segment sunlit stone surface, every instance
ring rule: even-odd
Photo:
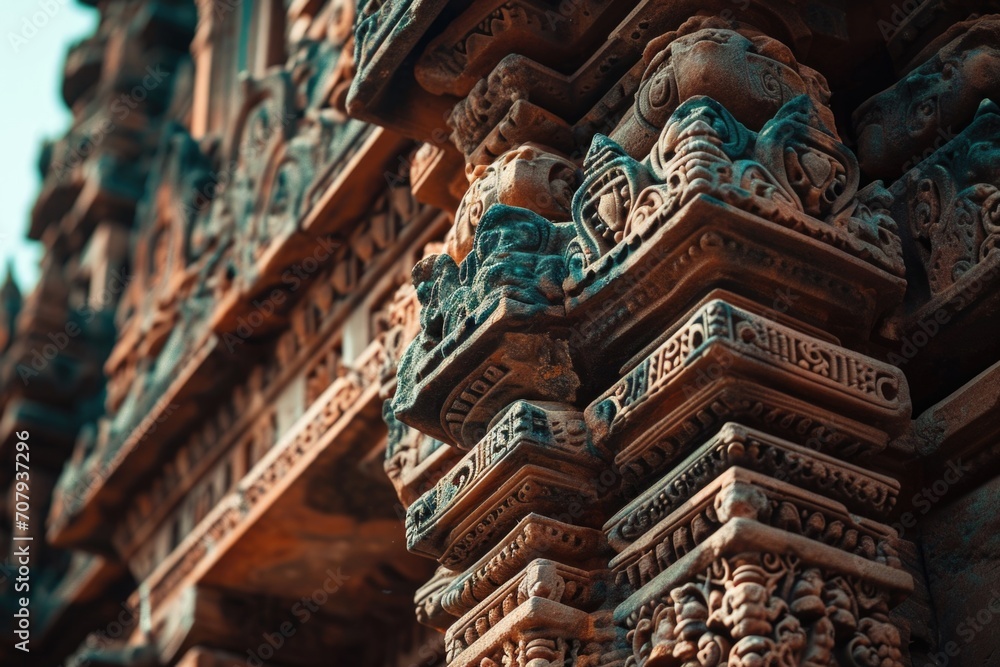
[[[994,2],[765,0],[462,0],[104,0],[99,30],[67,54],[62,93],[75,121],[41,156],[44,181],[27,232],[45,245],[41,282],[27,295],[9,277],[0,291],[0,544],[0,664],[151,667],[689,667],[993,665],[1000,650],[1000,546],[998,526],[1000,327],[1000,19]],[[18,588],[19,548],[31,544],[30,592]],[[30,596],[30,654],[17,633],[22,596]],[[30,523],[19,507],[30,483]],[[30,476],[16,465],[30,449]]]

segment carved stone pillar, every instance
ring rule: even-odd
[[[888,211],[893,196],[877,182],[862,187],[858,159],[840,140],[825,76],[798,61],[810,42],[833,39],[802,20],[806,9],[749,3],[741,11],[638,5],[631,14],[609,3],[577,3],[563,38],[590,57],[570,76],[531,59],[550,57],[560,29],[542,30],[540,6],[477,3],[427,42],[412,68],[423,93],[404,88],[400,95],[461,97],[445,115],[451,142],[463,157],[471,184],[460,200],[443,252],[428,254],[412,271],[421,329],[401,355],[385,416],[392,426],[389,469],[405,506],[408,549],[438,560],[438,573],[417,595],[419,619],[445,632],[449,666],[631,665],[636,667],[905,664],[907,631],[891,610],[912,591],[910,548],[888,524],[900,489],[886,453],[910,425],[908,382],[899,369],[872,356],[906,290],[901,242]],[[367,71],[390,56],[365,50],[381,36],[407,45],[407,30],[380,23],[406,9],[373,6],[362,12],[351,111],[395,124]],[[444,445],[421,457],[417,437],[410,428]],[[603,20],[617,24],[606,44],[598,45]],[[427,162],[445,182],[446,159]],[[554,42],[534,48],[529,36]]]

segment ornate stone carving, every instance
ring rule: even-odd
[[[603,135],[596,135],[584,163],[585,179],[573,200],[573,219],[576,225],[579,245],[588,264],[592,264],[622,241],[629,231],[628,218],[641,192],[654,183],[655,177],[649,168],[626,154],[622,148]]]
[[[383,416],[388,428],[388,434],[385,469],[401,500],[408,505],[430,489],[444,473],[449,463],[454,463],[459,457],[460,451],[405,425],[396,419],[391,409],[391,400],[386,400],[383,407]],[[434,466],[432,470],[428,470],[428,465]]]
[[[425,89],[435,93],[466,94],[480,78],[488,74],[494,62],[512,51],[531,57],[578,57],[578,43],[590,40],[599,29],[600,21],[616,20],[622,10],[606,0],[586,0],[578,5],[573,13],[532,0],[493,0],[474,6],[449,26],[448,30],[428,45],[415,66],[414,76]]]
[[[858,132],[858,152],[864,171],[873,177],[892,179],[913,166],[960,132],[972,121],[982,99],[1000,97],[1000,84],[994,74],[999,63],[1000,17],[991,14],[954,25],[923,54],[922,62],[897,83],[862,104],[854,113],[854,123]]]
[[[272,239],[287,232],[282,229],[283,219],[294,226],[307,180],[297,171],[301,165],[296,156],[287,161],[284,157],[287,142],[293,136],[296,116],[291,76],[280,70],[260,82],[246,77],[242,83],[243,108],[239,112],[225,157],[229,172],[224,191],[217,201],[214,216],[232,230],[233,252],[230,269],[239,287],[246,289],[256,278],[258,261]]]
[[[576,526],[532,513],[520,521],[514,529],[476,563],[449,582],[441,595],[441,606],[457,617],[470,611],[481,603],[490,598],[499,588],[517,576],[532,562],[542,557],[563,562],[576,562],[581,565],[588,564],[600,570],[606,562],[607,550],[600,532],[590,528]]]
[[[489,18],[473,24],[484,15],[475,7],[456,22],[456,28],[432,43],[415,66],[415,74],[430,91],[447,89],[457,67],[461,71],[450,89],[463,97],[452,109],[449,120],[452,141],[473,164],[486,164],[497,154],[527,141],[541,142],[569,153],[583,152],[595,133],[611,134],[624,118],[629,129],[615,135],[634,157],[641,157],[649,147],[632,152],[632,134],[640,146],[644,140],[640,129],[629,120],[636,91],[640,86],[647,63],[657,54],[646,48],[654,41],[658,46],[706,27],[743,33],[759,47],[764,61],[775,54],[794,63],[786,47],[776,40],[765,46],[764,41],[778,36],[799,52],[805,49],[813,30],[826,33],[824,22],[839,13],[828,6],[810,5],[812,19],[807,27],[793,7],[749,0],[736,3],[720,0],[696,2],[683,0],[666,5],[650,0],[640,0],[629,13],[630,3],[581,3],[540,8],[532,4],[507,4],[498,11],[504,19]],[[594,30],[618,16],[620,21],[604,43],[589,46]],[[817,77],[820,89],[826,88],[821,76],[796,64],[795,78]],[[517,41],[520,46],[509,54],[495,53],[495,47]],[[690,60],[689,74],[699,66],[697,57]],[[473,85],[472,72],[484,77]],[[443,52],[446,43],[452,45],[452,53]],[[498,61],[490,72],[492,53]],[[475,53],[464,53],[463,47],[470,46]],[[553,45],[555,35],[566,36]],[[739,79],[737,85],[753,83]],[[720,63],[720,70],[733,61]],[[537,47],[549,45],[546,53]],[[718,17],[704,16],[715,11]],[[565,51],[567,57],[554,56]]]
[[[450,654],[456,656],[501,623],[503,619],[533,598],[544,598],[572,608],[592,608],[601,602],[602,590],[596,586],[587,572],[544,559],[536,559],[512,578],[506,581],[486,600],[464,615],[450,627],[446,635],[446,647]],[[554,648],[563,642],[550,642],[549,649]],[[569,656],[561,655],[564,660]],[[558,660],[554,655],[551,660]]]
[[[679,561],[728,522],[739,517],[795,534],[871,561],[897,568],[902,566],[895,546],[896,534],[887,526],[852,514],[842,505],[811,492],[761,474],[735,467],[724,472],[703,488],[687,496],[683,505],[676,508],[625,548],[610,564],[616,575],[616,582],[639,589]]]
[[[630,635],[634,653],[625,664],[636,667],[668,667],[695,664],[706,667],[762,665],[814,665],[843,664],[858,667],[875,664],[891,667],[903,667],[902,637],[889,619],[887,599],[856,578],[833,573],[790,556],[773,553],[750,553],[714,560],[699,579],[674,588],[666,596],[643,607],[636,617]]]
[[[204,196],[212,177],[208,159],[185,130],[172,126],[164,144],[168,147],[152,175],[155,197],[148,210],[141,210],[144,225],[140,228],[132,270],[134,278],[126,287],[117,315],[119,342],[107,361],[109,410],[116,415],[112,438],[120,443],[150,410],[181,364],[191,357],[204,334],[211,293],[210,275],[219,269],[218,251],[220,240],[207,223],[207,201]]]
[[[896,219],[906,223],[931,296],[936,296],[952,289],[961,278],[995,250],[1000,240],[1000,177],[995,158],[1000,145],[997,138],[1000,127],[1000,109],[992,102],[984,100],[975,119],[967,128],[891,186],[894,202],[891,209]],[[921,288],[914,274],[911,289]]]
[[[630,477],[647,475],[668,465],[683,452],[682,447],[724,421],[742,421],[789,439],[805,440],[818,447],[848,455],[879,450],[888,439],[874,425],[897,433],[909,419],[909,401],[905,380],[897,369],[803,334],[716,300],[697,309],[690,319],[587,408],[585,414],[596,443],[617,450],[616,463]],[[766,381],[758,374],[762,364],[768,368]],[[688,422],[678,415],[695,415]]]
[[[48,249],[40,287],[19,309],[9,289],[1,318],[0,460],[25,422],[45,427],[45,453],[37,452],[43,498],[78,425],[101,411],[101,366],[85,348],[116,335],[104,320],[69,342],[38,386],[19,388],[10,368],[80,314],[75,305],[97,290],[95,256],[132,263],[111,360],[106,417],[82,431],[48,516],[34,516],[55,542],[118,555],[139,585],[142,622],[104,661],[127,660],[132,647],[152,645],[164,666],[232,662],[249,634],[275,638],[277,616],[314,590],[320,569],[342,565],[353,581],[295,643],[241,662],[307,665],[331,654],[361,667],[630,667],[901,666],[945,651],[965,606],[993,608],[984,591],[998,547],[975,513],[995,501],[997,355],[1000,182],[996,161],[1000,111],[994,104],[999,17],[972,15],[997,1],[695,0],[305,0],[244,3],[225,0],[102,0],[99,35],[72,49],[63,92],[74,103],[72,131],[43,157],[44,184],[29,233]],[[151,55],[178,66],[170,85],[148,90],[133,116],[102,138],[113,96],[127,94]],[[112,578],[103,570],[55,588],[81,602]],[[0,479],[0,541],[11,541],[11,484]],[[962,649],[964,661],[989,661],[986,635]],[[96,228],[115,226],[120,254],[101,246]],[[167,117],[189,129],[156,141]],[[44,615],[64,625],[83,605]],[[842,132],[853,111],[858,133]]]
[[[357,3],[350,0],[334,0],[323,8],[322,24],[319,30],[314,27],[312,33],[294,42],[295,50],[287,66],[291,73],[297,89],[297,108],[319,108],[329,106],[336,110],[338,125],[343,125],[346,120],[346,94],[354,75],[354,43],[353,26],[356,15]]]
[[[471,447],[485,432],[485,427],[501,409],[517,399],[573,401],[579,382],[571,369],[566,342],[549,333],[538,335],[526,332],[546,319],[554,321],[563,311],[562,282],[566,275],[562,252],[570,225],[555,225],[529,210],[494,204],[476,225],[474,250],[458,267],[448,254],[423,259],[414,270],[414,282],[421,305],[421,332],[404,354],[399,365],[399,388],[392,404],[397,418],[445,441]],[[447,396],[435,396],[431,387],[451,386]],[[499,339],[508,341],[509,345],[497,345]]]
[[[568,219],[570,215],[570,203],[578,183],[576,165],[562,157],[549,153],[537,146],[525,145],[517,149],[509,151],[498,157],[487,166],[469,167],[471,184],[456,212],[456,219],[447,239],[448,254],[459,264],[472,252],[476,227],[486,211],[496,203],[531,210],[546,218],[557,221]]]
[[[883,211],[890,197],[875,184],[859,191],[859,172],[856,159],[824,125],[817,107],[804,95],[786,102],[757,134],[744,127],[724,106],[708,97],[694,97],[679,105],[664,126],[643,167],[606,139],[596,138],[588,158],[587,186],[579,189],[574,207],[574,221],[588,232],[589,246],[599,246],[596,237],[604,235],[595,226],[606,226],[605,214],[591,215],[603,192],[591,191],[590,183],[632,179],[619,202],[611,206],[618,229],[602,243],[609,250],[615,236],[619,243],[635,243],[630,236],[645,237],[695,197],[706,194],[849,252],[899,276],[902,272],[901,248],[893,220]]]
[[[813,449],[799,446],[738,424],[728,423],[712,438],[610,519],[605,528],[610,545],[621,551],[725,471],[736,466],[763,473],[816,492],[847,505],[851,510],[875,516],[887,516],[895,505],[899,491],[898,482],[836,459]]]
[[[632,156],[641,157],[650,151],[667,120],[681,104],[692,98],[706,96],[715,99],[743,124],[753,130],[759,130],[778,113],[779,109],[800,95],[809,96],[827,131],[837,138],[832,114],[827,106],[830,94],[825,78],[814,70],[797,62],[791,50],[786,45],[754,28],[716,17],[699,16],[691,19],[678,28],[650,42],[645,51],[646,67],[631,111],[611,136],[621,141]]]
[[[484,438],[431,489],[409,507],[407,513],[407,548],[442,558],[442,563],[450,567],[479,556],[487,537],[505,533],[532,510],[544,513],[558,511],[559,503],[578,497],[584,501],[593,501],[598,495],[585,487],[567,485],[573,473],[584,474],[600,465],[602,459],[589,443],[582,415],[566,407],[552,404],[535,405],[520,400],[500,414]]]

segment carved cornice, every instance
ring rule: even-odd
[[[759,472],[818,493],[847,505],[852,511],[874,516],[887,516],[895,505],[899,492],[899,483],[892,479],[839,460],[821,453],[737,424],[730,423],[723,426],[717,435],[695,451],[608,521],[604,528],[611,546],[620,552],[667,515],[681,507],[690,498],[725,471],[738,466]]]
[[[677,330],[584,411],[596,444],[617,450],[616,464],[629,480],[663,470],[693,444],[726,421],[743,422],[784,438],[801,441],[841,457],[878,452],[888,440],[886,432],[899,433],[908,423],[910,407],[905,377],[895,368],[731,306],[722,301],[712,301],[700,307]]]
[[[333,383],[296,423],[295,427],[281,438],[239,483],[237,489],[223,499],[149,576],[143,584],[149,603],[154,610],[161,610],[164,602],[182,588],[181,582],[204,573],[232,541],[235,535],[252,520],[258,509],[277,493],[312,460],[317,449],[329,446],[341,432],[349,429],[360,408],[377,396],[376,378],[370,375],[352,374]],[[375,349],[381,344],[375,342],[369,356],[378,354]]]
[[[639,589],[678,561],[736,517],[751,520],[797,535],[801,535],[844,552],[897,568],[902,567],[896,551],[896,532],[887,526],[852,514],[842,505],[815,493],[761,474],[734,467],[721,474],[630,544],[609,563],[618,583]]]
[[[537,558],[546,558],[562,563],[574,562],[580,565],[588,564],[597,569],[603,569],[608,551],[600,532],[590,528],[575,526],[533,513],[520,521],[514,529],[476,563],[448,582],[439,594],[441,607],[458,618],[492,596],[502,585],[511,580]]]
[[[582,474],[600,465],[601,456],[590,447],[582,414],[567,407],[518,401],[498,416],[484,438],[429,491],[416,500],[407,510],[407,544],[409,549],[437,556],[444,552],[455,550],[452,542],[461,530],[461,521],[471,514],[477,516],[484,526],[500,521],[510,526],[524,516],[518,508],[526,499],[517,494],[548,494],[532,479],[535,475],[550,476],[557,471],[560,486],[567,471]],[[480,543],[483,537],[468,533],[466,543]],[[494,493],[498,486],[507,490],[508,497]],[[496,510],[488,510],[487,503],[498,503]],[[488,529],[494,532],[499,529],[493,526]],[[481,511],[472,509],[481,505]],[[582,488],[579,493],[588,495]]]

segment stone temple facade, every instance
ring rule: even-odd
[[[863,667],[1000,666],[1000,105],[1000,2],[938,0],[92,0],[100,28],[68,52],[61,87],[73,126],[41,152],[43,183],[26,232],[45,246],[41,281],[26,295],[9,278],[0,291],[0,665],[117,667]]]

